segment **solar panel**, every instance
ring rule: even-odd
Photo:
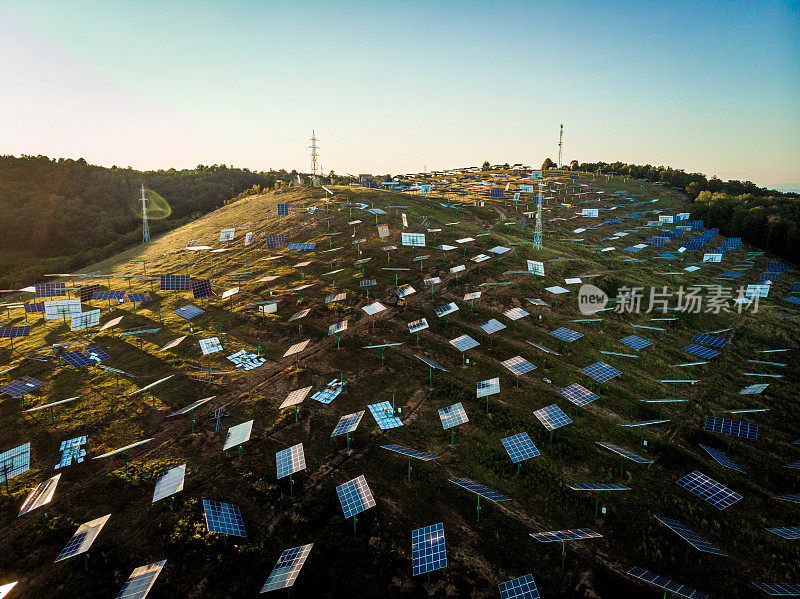
[[[444,430],[447,430],[451,428],[467,422],[469,420],[461,402],[455,404],[442,408],[438,410],[439,416]]]
[[[686,352],[699,357],[709,359],[718,356],[721,352],[699,345],[695,344],[691,344],[685,347],[684,347],[682,351]]]
[[[342,416],[336,426],[331,436],[332,437],[350,433],[356,430],[365,412],[364,410],[347,415]]]
[[[594,401],[599,398],[599,396],[577,383],[574,383],[558,391],[558,393],[577,406],[582,407]]]
[[[721,337],[709,334],[696,334],[691,340],[692,342],[699,343],[712,347],[720,348],[726,346],[729,342],[729,340]]]
[[[305,470],[306,466],[303,448],[303,444],[300,443],[280,451],[276,453],[276,457],[277,479],[281,479],[285,477],[300,471]]]
[[[333,379],[323,391],[317,392],[311,396],[311,398],[324,404],[330,404],[341,392],[343,387],[339,379]]]
[[[763,392],[770,384],[754,384],[744,387],[738,394],[759,394]]]
[[[347,294],[345,293],[338,293],[336,294],[327,295],[324,301],[327,305],[327,303],[332,303],[346,300]]]
[[[44,301],[45,319],[48,320],[69,318],[82,312],[81,301],[76,299],[74,300],[60,300]]]
[[[732,460],[722,451],[700,444],[700,447],[705,451],[719,464],[724,467],[744,474],[746,472]]]
[[[423,279],[423,281],[424,285],[429,286],[441,283],[442,281],[440,277],[427,277]]]
[[[139,567],[134,570],[117,596],[117,599],[144,599],[150,591],[156,579],[161,572],[167,560],[162,561]]]
[[[601,361],[599,361],[591,365],[582,369],[581,372],[600,383],[602,383],[621,375],[621,371]]]
[[[82,463],[86,455],[85,446],[87,442],[87,436],[81,436],[67,440],[61,442],[60,447],[62,454],[59,462],[54,469],[70,466],[73,462],[78,463]]]
[[[228,429],[226,439],[223,447],[223,451],[239,445],[249,440],[250,438],[254,421],[250,420],[231,427]]]
[[[473,348],[479,346],[479,343],[473,339],[468,335],[465,334],[454,339],[450,340],[450,343],[458,349],[463,352]]]
[[[751,439],[757,439],[758,433],[758,425],[741,421],[737,421],[719,417],[708,416],[705,421],[704,430],[723,434]]]
[[[1,387],[0,388],[0,392],[10,395],[12,397],[21,397],[33,391],[44,384],[43,382],[28,376],[23,376],[21,379],[13,381]]]
[[[5,326],[0,328],[0,338],[14,338],[25,337],[29,336],[31,328],[30,326]]]
[[[427,453],[410,448],[394,444],[380,446],[383,447],[382,448],[423,461],[428,461],[438,459],[438,457]]]
[[[33,313],[44,312],[44,303],[25,303],[24,308],[26,313]]]
[[[768,531],[781,537],[787,540],[796,540],[800,539],[800,527],[785,527],[767,528]]]
[[[630,452],[614,444],[607,442],[599,442],[598,440],[597,444],[619,455],[636,463],[650,464],[654,461],[643,457],[642,457],[632,452]]]
[[[195,299],[209,297],[213,294],[211,286],[210,280],[193,279],[191,282],[191,290]]]
[[[495,319],[490,319],[490,320],[480,325],[479,325],[482,330],[488,334],[492,334],[506,328],[506,326],[500,322]]]
[[[125,291],[113,290],[95,290],[92,295],[92,300],[109,300],[113,299],[118,301],[123,299],[125,295]]]
[[[100,285],[95,284],[91,285],[80,287],[80,302],[87,302],[92,299],[95,292],[100,290]]]
[[[534,415],[545,427],[548,431],[552,431],[569,424],[573,421],[555,404],[553,404],[544,408],[534,411]]]
[[[286,357],[292,355],[298,354],[304,350],[306,346],[310,343],[310,339],[308,339],[294,344],[284,353],[283,357]]]
[[[0,599],[5,598],[18,583],[18,580],[7,584],[0,585]]]
[[[283,402],[279,407],[279,409],[283,409],[289,407],[297,405],[303,402],[306,397],[312,388],[312,386],[307,386],[307,387],[298,389],[293,391],[288,394],[286,398]]]
[[[227,228],[221,230],[220,233],[219,241],[230,241],[234,239],[235,233],[235,228]]]
[[[72,331],[81,330],[90,327],[99,325],[100,317],[100,309],[70,315],[70,330]]]
[[[359,283],[360,287],[366,287],[375,286],[377,283],[376,279],[368,279],[364,280],[361,280]]]
[[[566,342],[572,342],[583,337],[583,334],[579,333],[575,331],[564,327],[561,327],[549,333],[550,335],[559,339]]]
[[[540,595],[534,580],[532,574],[526,574],[526,575],[498,584],[500,599],[539,599]]]
[[[753,583],[755,587],[771,596],[791,596],[793,597],[800,596],[800,584],[790,583]]]
[[[328,335],[337,334],[344,331],[348,328],[348,319],[343,321],[330,325],[328,331]]]
[[[537,533],[531,533],[531,536],[542,543],[553,542],[564,542],[568,541],[602,537],[602,535],[590,529],[569,529],[571,530],[552,531]]]
[[[510,498],[503,495],[475,482],[468,479],[457,478],[449,479],[449,482],[453,483],[493,502],[501,502],[510,500]]]
[[[152,503],[173,495],[183,490],[186,468],[186,463],[163,472],[158,475],[155,486]]]
[[[633,567],[627,573],[654,586],[667,590],[679,596],[689,599],[709,599],[708,595],[692,588],[676,582],[662,576],[638,567]]]
[[[409,333],[415,333],[425,329],[429,328],[428,321],[424,318],[414,321],[408,323]]]
[[[403,298],[415,293],[417,292],[412,286],[408,285],[402,285],[394,292],[398,297]]]
[[[85,350],[88,355],[89,359],[94,362],[99,362],[110,359],[110,356],[103,350],[96,346],[88,346]]]
[[[5,482],[17,476],[26,472],[30,469],[30,443],[26,443],[10,450],[0,453],[0,483]]]
[[[222,347],[218,337],[210,337],[212,338],[200,339],[199,344],[203,355],[206,355],[217,352],[222,351]]]
[[[206,521],[209,532],[214,532],[227,535],[243,537],[247,536],[245,530],[243,520],[238,505],[203,499],[203,503]]]
[[[18,517],[49,503],[52,499],[61,475],[61,474],[56,475],[39,483],[29,494],[23,503],[20,510]]]
[[[65,352],[60,355],[61,358],[70,365],[76,368],[80,368],[84,366],[90,365],[94,363],[89,357],[77,351],[73,351],[69,352]]]
[[[420,360],[431,368],[446,372],[448,372],[448,370],[433,360],[416,354],[414,356]]]
[[[36,297],[56,297],[68,295],[66,290],[65,283],[46,283],[42,284],[36,284],[34,287]]]
[[[470,292],[465,294],[463,299],[465,300],[463,301],[472,301],[481,297],[482,292],[478,291],[476,292]]]
[[[376,505],[376,503],[368,486],[364,476],[360,476],[336,487],[337,492],[344,515],[346,519],[354,516]]]
[[[442,522],[432,525],[413,530],[412,535],[412,571],[414,576],[426,573],[447,567],[446,546]]]
[[[518,320],[527,316],[530,316],[528,312],[521,308],[512,308],[503,313],[506,317],[513,321]]]
[[[525,431],[512,436],[501,439],[501,441],[513,463],[518,463],[531,458],[537,457],[541,454]]]
[[[652,342],[645,339],[636,335],[630,335],[619,340],[622,343],[630,347],[635,350],[643,349],[652,345]]]
[[[371,404],[367,406],[379,427],[383,430],[399,427],[403,424],[401,420],[394,415],[394,409],[391,403],[387,401]]]
[[[254,369],[264,364],[267,360],[253,353],[241,349],[240,351],[228,356],[227,359],[233,363],[235,368],[247,371]]]
[[[659,521],[681,537],[696,549],[703,552],[725,556],[726,554],[714,546],[706,539],[679,521],[665,517],[659,516],[655,516]]]
[[[366,306],[362,307],[362,310],[366,312],[366,314],[372,316],[387,309],[385,306],[379,302],[375,302]]]
[[[589,491],[593,492],[606,491],[626,491],[631,490],[631,488],[621,484],[613,483],[572,483],[567,485],[570,489],[577,491]]]
[[[501,364],[517,376],[530,372],[537,368],[534,365],[520,356],[516,356],[501,362]]]
[[[178,315],[188,320],[189,320],[203,313],[203,310],[192,305],[188,305],[181,308],[174,310],[173,312]]]
[[[447,305],[435,308],[436,315],[440,318],[458,310],[459,310],[458,306],[452,302]]]
[[[401,232],[401,242],[403,246],[421,247],[425,247],[426,243],[426,239],[425,234],[419,233],[415,233]]]
[[[145,444],[152,441],[152,437],[144,440],[133,443],[117,449],[113,450],[101,455],[93,457],[94,461],[95,460],[107,458],[116,455],[123,453],[127,451]]]
[[[678,480],[677,484],[691,492],[718,509],[723,510],[741,499],[742,496],[696,470],[691,473]]]
[[[268,249],[277,249],[286,246],[285,235],[281,234],[271,234],[265,236],[265,244]],[[305,249],[303,248],[289,248],[292,249]],[[293,244],[296,245],[304,245],[302,244]]]
[[[56,559],[54,563],[58,562],[83,553],[89,549],[111,515],[110,514],[85,523],[81,524]]]
[[[292,587],[302,568],[313,546],[313,543],[284,550],[280,555],[279,559],[262,588],[260,593],[286,588]]]
[[[190,291],[191,289],[190,275],[160,275],[160,290],[169,291]]]

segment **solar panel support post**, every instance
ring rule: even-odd
[[[477,505],[476,509],[477,513],[477,519],[479,522],[480,516],[480,510],[481,512],[480,503],[480,495],[477,495]]]
[[[565,566],[566,546],[566,542],[562,540],[562,549],[561,564],[563,570]]]
[[[599,501],[599,491],[600,490],[596,491],[595,511],[595,517],[599,516],[598,515]]]
[[[553,438],[553,430],[549,431],[549,443],[552,444]]]
[[[411,460],[409,457],[408,464],[408,477],[409,483],[411,480],[411,472],[412,468],[411,464]]]
[[[353,518],[354,536],[357,535],[357,516],[355,515],[354,514]]]

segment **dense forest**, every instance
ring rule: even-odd
[[[52,159],[42,156],[0,156],[0,288],[13,288],[40,282],[47,273],[69,272],[115,254],[141,241],[140,185],[150,188],[169,202],[172,211],[167,219],[150,221],[151,236],[155,236],[217,208],[238,195],[273,189],[278,181],[289,184],[298,173],[282,171],[257,172],[220,165],[202,166],[187,170],[138,171],[128,168],[92,166],[84,160]]]
[[[749,244],[795,261],[800,254],[800,193],[785,193],[758,187],[754,182],[734,180],[725,181],[699,173],[690,173],[669,167],[645,165],[635,165],[618,162],[580,163],[574,159],[569,166],[571,171],[612,173],[662,184],[685,193],[691,202],[690,210],[691,218],[704,220],[706,226],[719,228],[723,235],[740,237]],[[555,164],[548,158],[542,168],[554,168]]]

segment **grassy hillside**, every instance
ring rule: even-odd
[[[580,323],[575,287],[564,284],[564,278],[583,277],[613,296],[621,288],[720,283],[734,285],[755,281],[769,256],[758,256],[737,283],[716,278],[754,248],[742,245],[722,263],[687,274],[683,268],[702,259],[702,249],[687,252],[671,262],[651,258],[678,245],[633,254],[621,250],[650,236],[652,214],[575,233],[599,220],[575,216],[581,207],[606,207],[624,201],[579,204],[624,189],[632,204],[658,199],[658,203],[601,212],[603,218],[658,208],[669,212],[683,211],[683,201],[663,189],[617,178],[562,180],[546,204],[544,250],[531,250],[533,219],[518,227],[523,208],[498,200],[481,207],[443,207],[459,200],[486,199],[463,180],[435,191],[435,197],[338,187],[332,203],[321,201],[324,192],[308,188],[245,198],[82,271],[96,274],[74,280],[148,293],[151,301],[140,304],[91,303],[103,310],[101,323],[123,315],[120,327],[99,333],[96,328],[75,334],[63,323],[30,314],[31,338],[0,343],[0,383],[30,375],[46,384],[24,402],[5,396],[0,408],[0,452],[31,440],[31,471],[9,481],[9,492],[0,496],[0,584],[19,579],[18,596],[111,597],[136,566],[168,559],[149,597],[234,597],[256,595],[283,549],[314,542],[310,555],[291,592],[292,597],[498,597],[497,583],[532,572],[543,597],[661,597],[624,573],[635,564],[726,599],[756,596],[752,581],[795,581],[800,577],[794,546],[765,530],[797,522],[797,506],[775,497],[797,491],[796,475],[784,465],[797,459],[798,312],[782,299],[796,276],[795,268],[777,281],[756,313],[669,313],[676,321],[652,321],[662,315],[601,313],[602,322]],[[411,577],[411,529],[443,522],[447,542],[448,567],[426,576]],[[697,468],[743,495],[743,499],[720,513],[680,487],[674,481]],[[202,498],[239,504],[247,530],[247,539],[223,538],[208,531],[203,515]],[[329,437],[341,416],[366,409],[367,404],[394,400],[404,426],[380,432],[368,409],[348,445],[343,437]],[[754,406],[770,410],[731,417],[756,423],[761,427],[757,442],[702,431],[705,416]],[[105,364],[130,374],[120,377],[94,366],[79,371],[59,361],[52,343],[95,344],[112,356]],[[378,504],[352,521],[344,521],[335,486],[363,474]],[[84,561],[82,557],[52,564],[80,523],[111,513],[111,517]],[[189,273],[196,278],[211,278],[218,296],[198,301],[191,294],[159,291],[152,275]],[[706,365],[674,367],[699,360],[681,351],[696,333],[723,330],[731,343]],[[309,397],[295,409],[278,409],[291,390],[313,385],[312,394],[341,374],[347,383],[342,394],[327,406]],[[679,519],[727,553],[727,558],[694,551],[655,519],[656,515]],[[156,475],[170,467],[187,463],[185,490],[169,500],[151,504]],[[51,504],[18,519],[18,510],[32,486],[60,471],[63,474]],[[560,545],[539,543],[529,535],[554,529],[593,528],[602,538],[568,543],[563,569]],[[276,481],[275,452],[303,442],[307,469],[288,480]],[[524,463],[518,473],[499,440],[527,431],[542,455]],[[667,424],[628,429],[620,424],[660,418],[659,405],[640,402],[677,393],[660,379],[698,379],[694,386],[680,385],[676,396],[687,401],[663,406]],[[384,301],[396,283],[413,285],[406,308],[389,308],[372,319],[360,309],[376,299]],[[87,461],[58,471],[59,443],[89,434]],[[567,483],[623,482],[631,491],[600,495],[605,512],[595,516],[595,496],[574,492]],[[551,437],[532,413],[555,402],[574,420]],[[466,477],[512,498],[496,504],[481,500],[478,520],[475,496],[447,480]],[[238,450],[221,451],[228,427],[254,419],[253,437]],[[470,421],[450,433],[443,431],[437,410],[461,401]],[[556,391],[575,382],[601,396],[578,411]],[[624,374],[599,387],[579,370],[602,359]],[[265,248],[265,235],[284,233],[288,242],[317,242],[316,251],[309,253]],[[241,349],[259,353],[267,361],[248,373],[234,369],[225,357]],[[440,456],[430,463],[407,460],[380,447],[392,442]],[[625,463],[595,443],[604,440],[654,460],[650,465]],[[415,232],[428,232],[428,248],[400,246],[401,212]],[[748,473],[720,470],[699,443],[725,451]],[[374,215],[350,206],[362,202],[388,212],[389,240],[379,240]],[[652,346],[626,358],[599,352],[636,353],[617,340],[633,333],[653,341]],[[518,380],[499,362],[520,355],[538,367]],[[501,392],[485,401],[475,397],[476,382],[499,376]],[[478,265],[469,259],[497,245],[528,242]],[[121,458],[91,459],[111,450],[146,438],[153,440]],[[548,333],[563,325],[586,335],[565,347]],[[481,345],[463,356],[448,342],[461,334],[470,334]],[[545,277],[506,275],[526,268],[526,259],[545,261]],[[203,357],[197,340],[219,335],[224,351]],[[26,413],[22,409],[80,395],[79,399],[49,411]],[[199,398],[214,397],[191,416],[167,416]],[[278,313],[262,316],[251,302],[280,299]],[[173,313],[192,303],[206,311],[189,323]],[[508,327],[489,338],[478,326],[494,317]],[[563,284],[574,291],[556,303],[544,287]],[[770,382],[763,395],[741,397],[744,385]],[[406,324],[427,317],[418,347]],[[501,313],[519,306],[532,314],[514,324]],[[284,351],[301,340],[311,339],[297,362]],[[455,301],[460,311],[437,319],[433,308]],[[328,336],[328,325],[349,318],[349,326],[339,337]],[[414,354],[431,358],[449,370],[432,372]],[[220,228],[237,227],[236,239],[219,243]],[[159,379],[175,375],[149,393],[129,394]],[[5,321],[25,325],[24,312],[11,308]],[[186,251],[188,245],[208,245],[228,252]],[[176,337],[187,336],[172,352],[157,350]],[[278,218],[275,204],[289,202],[292,214]],[[346,301],[326,305],[324,297],[347,292]],[[159,328],[155,333],[120,336],[130,329]],[[222,423],[217,433],[211,411],[223,408]],[[359,281],[374,278],[368,299]],[[441,276],[442,284],[425,286],[422,278]],[[300,321],[288,322],[297,310],[312,312]],[[365,350],[365,346],[402,342],[401,346]],[[530,343],[545,345],[562,355],[545,354]],[[482,290],[472,307],[463,294]],[[243,246],[243,234],[255,232],[254,244]],[[621,230],[631,234],[616,241],[604,239]],[[224,290],[239,286],[230,300],[220,299]],[[744,373],[783,374],[783,378],[753,377]],[[548,308],[529,303],[526,298],[544,298]],[[432,249],[442,243],[458,247],[450,252]],[[759,354],[761,350],[790,348],[779,354]],[[748,362],[749,359],[785,364],[785,367]],[[623,261],[632,256],[649,260],[635,264]],[[466,264],[457,278],[449,267]],[[6,303],[30,298],[11,294]],[[313,215],[298,210],[317,205]],[[430,258],[416,263],[414,257],[429,254]]]

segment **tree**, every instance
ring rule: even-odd
[[[570,164],[570,169],[574,171],[575,171],[579,170],[579,162],[576,160],[572,160]]]
[[[547,170],[555,167],[556,165],[550,158],[546,158],[542,165],[542,171]]]
[[[491,166],[489,162],[485,160],[482,166],[482,171],[487,171],[491,170]]]
[[[510,168],[510,164],[509,163],[505,163],[503,166],[504,170],[505,168],[506,170]]]

